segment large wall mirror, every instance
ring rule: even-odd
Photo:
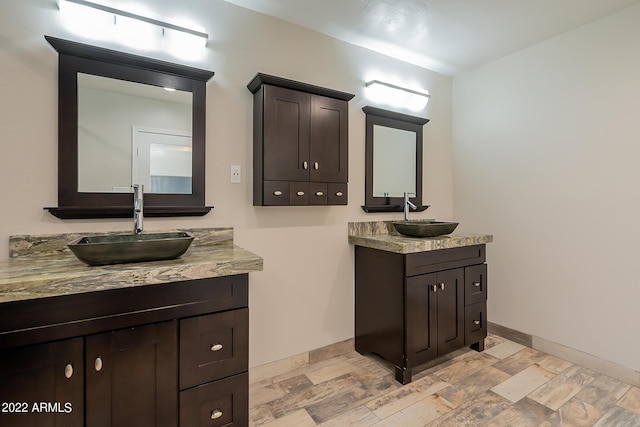
[[[410,200],[417,206],[419,211],[424,211],[428,206],[422,206],[422,171],[423,137],[422,126],[427,123],[428,119],[421,118],[381,109],[374,107],[366,106],[362,108],[366,115],[366,160],[365,183],[365,204],[361,207],[367,212],[399,212],[403,210],[404,192],[410,193]]]
[[[131,217],[133,210],[132,184],[143,184],[145,191],[145,216],[197,216],[206,214],[212,208],[205,206],[205,122],[206,82],[213,76],[213,72],[151,59],[46,36],[47,41],[59,52],[58,159],[58,207],[45,208],[58,218],[100,218]]]

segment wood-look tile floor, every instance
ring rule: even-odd
[[[375,356],[362,356],[354,351],[304,366],[296,370],[251,384],[250,389],[250,425],[267,427],[346,426],[383,426],[402,427],[425,426],[507,426],[512,427],[593,426],[640,427],[640,388],[491,334],[485,341],[485,351],[479,353],[467,348],[447,355],[436,364],[414,370],[413,381],[404,386],[394,380],[393,367]]]

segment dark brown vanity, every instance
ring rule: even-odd
[[[246,86],[254,94],[253,127],[253,141],[254,171],[253,200],[255,206],[327,205],[346,205],[348,198],[348,102],[355,95],[274,76],[258,73]]]
[[[487,335],[486,301],[487,291],[486,245],[493,237],[486,235],[455,235],[421,239],[404,237],[393,232],[389,223],[351,223],[349,239],[355,246],[355,348],[360,354],[374,353],[395,365],[395,378],[404,385],[411,382],[413,368],[468,345],[478,351],[484,350],[484,340]]]
[[[86,427],[105,426],[191,427],[199,425],[244,427],[248,425],[248,272],[262,270],[262,258],[234,245],[229,230],[196,231],[203,244],[194,246],[178,260],[94,267],[87,267],[67,252],[55,255],[18,257],[0,265],[0,401],[12,404],[0,416],[1,425]],[[35,240],[47,246],[46,236]]]

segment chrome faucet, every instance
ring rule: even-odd
[[[409,199],[409,195],[412,194],[415,196],[415,193],[412,193],[404,192],[404,221],[407,222],[408,218],[409,208],[414,209],[412,210],[417,210],[417,206],[410,201]]]
[[[144,217],[143,210],[143,197],[144,185],[134,184],[132,186],[134,190],[134,214],[133,212],[134,220],[134,234],[141,234],[143,231],[143,221]]]

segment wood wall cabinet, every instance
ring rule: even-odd
[[[248,426],[248,274],[239,275],[22,301],[3,304],[3,319],[0,323],[0,402],[27,403],[27,413],[0,412],[0,425],[85,427],[118,426],[154,427],[233,426]],[[35,413],[32,406],[38,402],[50,403],[45,413]]]
[[[396,379],[403,384],[411,382],[412,368],[467,345],[479,351],[484,350],[484,339],[487,335],[486,314],[486,278],[485,245],[471,246],[406,254],[402,254],[359,246],[355,246],[355,347],[360,354],[376,353],[396,366]]]
[[[254,206],[323,205],[346,205],[348,196],[347,190],[348,176],[348,102],[354,95],[264,74],[258,73],[247,86],[254,95],[253,125],[254,151]]]

